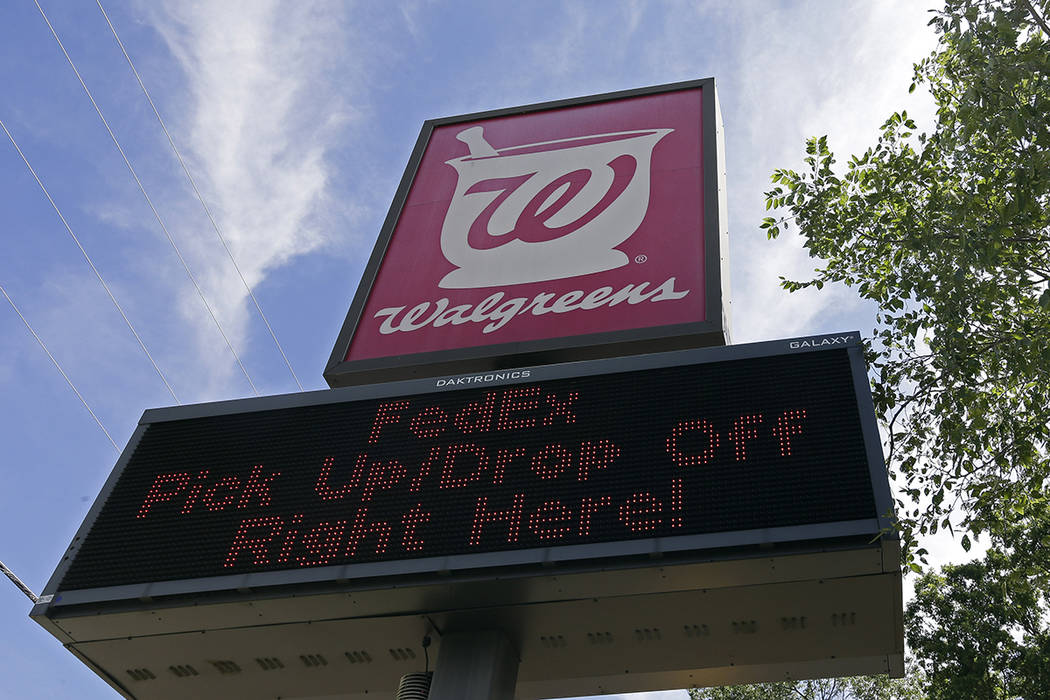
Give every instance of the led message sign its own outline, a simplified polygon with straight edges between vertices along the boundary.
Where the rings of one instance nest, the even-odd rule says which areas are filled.
[[[504,366],[530,353],[557,350],[559,361],[625,354],[623,343],[636,345],[632,352],[724,344],[722,268],[726,260],[721,178],[721,130],[713,79],[709,79],[426,121],[324,374],[332,387],[432,374]]]
[[[148,413],[76,544],[57,589],[61,591],[261,572],[315,569],[367,562],[442,561],[462,555],[660,539],[693,549],[697,535],[877,519],[877,474],[869,462],[872,417],[859,411],[857,377],[865,378],[857,345],[790,351],[785,341],[776,354],[747,352],[748,346],[556,367],[513,370],[408,383],[411,392],[379,387],[321,392],[311,404],[306,394],[281,407],[261,399]]]

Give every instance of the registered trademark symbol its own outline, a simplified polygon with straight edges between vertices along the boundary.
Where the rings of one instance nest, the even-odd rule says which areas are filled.
[[[641,263],[645,263],[647,260],[647,256],[643,254],[639,255],[638,255],[634,258],[635,262],[641,264]]]

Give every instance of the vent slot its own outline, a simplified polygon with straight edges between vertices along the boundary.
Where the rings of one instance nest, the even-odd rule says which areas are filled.
[[[199,673],[192,665],[186,664],[176,664],[168,667],[168,670],[174,675],[181,678],[195,676],[199,675]]]
[[[589,644],[594,645],[606,645],[614,643],[614,638],[611,632],[588,632],[586,636]]]
[[[693,624],[691,625],[684,625],[683,629],[685,636],[690,638],[705,637],[710,637],[710,628],[705,624]]]
[[[133,680],[138,681],[154,680],[156,677],[148,668],[140,668],[138,669],[127,669],[126,672]]]
[[[755,634],[758,630],[758,624],[756,620],[741,620],[732,622],[732,631],[736,634]]]
[[[276,657],[260,657],[255,659],[256,662],[261,669],[266,671],[284,669],[284,664]]]
[[[314,668],[328,665],[326,658],[320,654],[304,654],[299,657],[305,667]]]
[[[660,628],[643,628],[635,629],[633,634],[635,641],[640,642],[658,641],[662,639],[662,634]]]
[[[563,648],[568,646],[568,642],[563,635],[548,635],[540,637],[540,643],[547,648]]]
[[[241,669],[237,663],[231,660],[212,660],[208,662],[221,674],[225,675],[241,673]]]
[[[843,612],[841,613],[833,613],[831,617],[833,626],[854,626],[856,623],[856,612]]]
[[[411,648],[390,648],[389,652],[392,658],[397,661],[406,661],[413,660],[417,657],[415,653]]]
[[[348,651],[344,653],[349,662],[353,664],[362,663],[372,663],[372,658],[367,651],[361,650],[354,651]]]
[[[806,629],[808,624],[806,616],[785,616],[780,618],[781,629],[786,631]]]

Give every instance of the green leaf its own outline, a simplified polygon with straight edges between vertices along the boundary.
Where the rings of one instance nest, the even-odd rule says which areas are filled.
[[[967,544],[985,524],[992,530],[992,546],[1013,552],[1003,533],[1024,533],[1050,483],[1050,290],[1044,289],[1050,266],[1050,59],[1048,38],[1036,29],[1026,3],[947,0],[934,16],[938,45],[931,55],[915,63],[909,94],[922,83],[936,103],[935,117],[922,134],[908,111],[888,112],[881,128],[870,133],[868,144],[847,157],[845,174],[834,171],[826,136],[805,140],[802,176],[787,167],[777,168],[784,191],[766,193],[774,208],[786,207],[808,253],[822,265],[810,282],[781,282],[787,292],[840,282],[871,304],[877,322],[866,355],[870,363],[873,400],[892,450],[886,461],[897,477],[904,542],[953,527],[949,515],[968,529]],[[1004,688],[1001,692],[945,692],[941,697],[1038,697],[1039,693]],[[769,238],[776,237],[778,226],[765,226]],[[1050,551],[1042,551],[1041,561],[1050,561]]]

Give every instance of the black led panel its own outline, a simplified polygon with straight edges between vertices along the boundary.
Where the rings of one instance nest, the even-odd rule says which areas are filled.
[[[56,590],[61,591],[282,570],[761,529],[873,519],[878,516],[863,424],[854,377],[860,348],[851,347],[534,381],[528,379],[465,389],[453,383],[421,393],[153,422],[146,426],[80,543]]]

